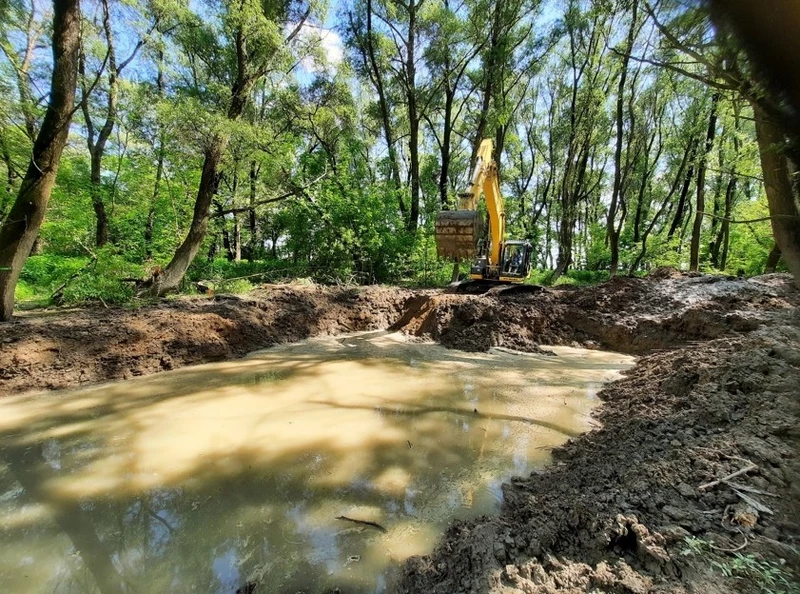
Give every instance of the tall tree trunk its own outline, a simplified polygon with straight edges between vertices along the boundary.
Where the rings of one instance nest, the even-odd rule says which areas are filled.
[[[151,294],[162,295],[177,288],[183,279],[188,268],[202,245],[207,230],[209,218],[209,210],[219,185],[219,175],[218,170],[222,155],[228,144],[228,136],[217,132],[209,141],[204,151],[204,158],[200,182],[193,212],[192,220],[188,234],[176,251],[171,261],[160,274],[154,275],[149,284],[147,291]],[[237,58],[237,76],[233,83],[230,104],[228,108],[227,116],[230,121],[237,121],[244,110],[248,100],[250,90],[255,80],[248,72],[246,41],[243,29],[239,28],[236,34]]]
[[[690,142],[689,162],[684,181],[679,198],[674,217],[668,233],[668,240],[671,240],[675,233],[681,226],[685,210],[691,182],[694,177],[694,173],[695,159],[698,141],[694,136]]]
[[[14,204],[0,230],[0,320],[7,320],[12,316],[14,301],[14,291],[22,269],[36,238],[43,219],[55,180],[61,155],[67,140],[72,116],[77,82],[80,29],[80,0],[63,0],[54,3],[53,30],[53,69],[49,104],[43,121],[33,146],[32,158]]]
[[[796,284],[800,287],[800,214],[791,181],[791,172],[789,160],[780,150],[785,144],[785,138],[776,124],[759,104],[753,103],[757,141],[759,148],[765,187],[774,237],[782,257],[793,276]]]
[[[242,257],[241,234],[241,227],[238,214],[234,214],[234,235],[233,239],[234,245],[234,255],[233,260],[236,262],[240,262]]]
[[[228,261],[234,261],[234,250],[233,243],[231,240],[231,235],[228,230],[227,221],[223,216],[219,216],[217,225],[220,230],[220,234],[222,238],[222,244],[225,251],[225,256]],[[220,203],[216,203],[217,208],[220,215],[223,211],[222,205]]]
[[[145,232],[145,256],[148,261],[153,258],[153,250],[152,246],[157,204],[160,196],[160,188],[163,172],[166,148],[166,135],[163,127],[159,122],[158,144],[156,174],[147,217]],[[163,65],[164,53],[162,49],[158,50],[158,65],[156,82],[157,84],[157,91],[159,99],[163,98],[164,80]]]
[[[722,175],[718,175],[716,180],[713,203],[713,210],[711,222],[710,234],[712,238],[709,244],[710,260],[712,267],[719,268],[719,255],[721,247],[720,241],[722,234],[720,222],[720,210],[724,211],[724,199],[721,207],[720,203],[722,180]],[[720,166],[717,171],[722,172],[724,167]],[[731,184],[729,179],[728,185]],[[717,227],[721,229],[718,231]]]
[[[373,13],[371,0],[367,0],[367,27],[366,56],[372,75],[372,80],[377,92],[382,125],[390,163],[390,175],[397,193],[400,212],[403,217],[407,217],[407,208],[404,202],[400,191],[402,187],[400,175],[398,156],[390,116],[390,110],[383,82],[383,77],[375,53],[373,37],[372,18]]]
[[[255,161],[251,161],[250,165],[249,180],[249,199],[248,222],[248,227],[250,236],[249,240],[248,255],[248,260],[252,262],[260,254],[256,254],[259,243],[255,206],[257,194],[256,187],[256,182],[258,177],[259,169]]]
[[[552,240],[551,217],[552,208],[548,206],[545,219],[545,246],[542,261],[542,267],[546,269],[551,268],[553,264],[552,259]]]
[[[632,4],[630,25],[626,45],[626,49],[623,55],[618,90],[616,108],[616,142],[614,158],[615,164],[614,181],[611,200],[607,216],[606,231],[610,249],[610,276],[615,276],[618,270],[619,256],[619,242],[620,230],[617,226],[616,220],[622,185],[622,155],[624,132],[623,110],[624,106],[624,93],[630,54],[633,47],[637,18],[638,0],[634,0]]]
[[[730,179],[726,188],[724,209],[724,213],[718,236],[715,244],[717,249],[721,249],[721,255],[719,261],[719,270],[725,270],[727,262],[729,243],[730,218],[732,211],[733,202],[737,179],[734,174]]]
[[[442,143],[440,148],[441,162],[441,168],[439,180],[440,208],[446,208],[448,199],[451,153],[452,131],[453,124],[452,119],[452,114],[455,95],[455,90],[447,86],[445,89],[444,113]]]
[[[711,108],[706,138],[705,149],[698,165],[697,196],[695,219],[693,224],[690,251],[690,266],[689,270],[695,272],[699,270],[699,257],[700,239],[702,228],[702,224],[705,213],[705,176],[708,156],[712,149],[716,130],[717,110],[717,106],[719,99],[719,93],[715,93],[712,97]]]
[[[667,195],[651,221],[644,231],[641,238],[641,250],[631,265],[628,272],[630,276],[634,275],[647,253],[647,241],[650,234],[656,226],[657,222],[667,208],[671,203],[672,198],[681,182],[684,177],[684,170],[692,157],[693,149],[695,142],[693,138],[690,138],[677,171],[673,182]]]
[[[209,210],[219,182],[218,169],[222,154],[227,144],[227,138],[216,134],[204,152],[204,161],[190,228],[185,239],[177,249],[172,259],[162,273],[154,276],[150,290],[154,295],[162,295],[177,288],[181,282],[188,268],[201,246],[207,230],[209,218]]]
[[[95,131],[89,108],[88,99],[89,92],[85,85],[85,72],[83,72],[83,59],[81,60],[82,90],[81,106],[87,128],[87,145],[91,158],[90,185],[90,192],[96,219],[96,229],[95,242],[97,247],[101,247],[108,242],[109,232],[109,224],[103,196],[101,173],[102,169],[102,160],[104,156],[106,145],[116,123],[118,91],[119,84],[118,79],[120,68],[118,68],[108,0],[102,0],[101,4],[103,12],[103,29],[105,34],[107,46],[107,54],[108,86],[105,120],[96,138]]]
[[[419,220],[420,201],[419,137],[420,117],[417,100],[415,52],[416,38],[416,29],[417,9],[416,0],[408,0],[408,6],[409,17],[406,65],[406,84],[408,113],[410,129],[409,140],[409,151],[411,186],[411,201],[407,225],[407,229],[412,233],[416,232]]]
[[[271,253],[273,260],[277,260],[278,258],[277,246],[277,242],[280,237],[280,230],[277,228],[273,228],[270,236],[271,242]]]
[[[643,219],[650,207],[649,200],[645,208],[645,198],[649,185],[650,177],[654,174],[658,164],[660,155],[663,149],[663,143],[659,141],[659,146],[655,156],[651,163],[650,158],[653,145],[657,135],[654,131],[648,143],[645,158],[641,182],[639,188],[637,199],[637,206],[634,221],[633,243],[638,243],[641,238],[641,228]]]
[[[90,192],[96,219],[95,246],[101,247],[107,244],[109,235],[108,222],[108,217],[102,195],[101,165],[102,153],[102,149],[95,148],[91,153]]]
[[[155,224],[156,207],[160,196],[160,186],[163,175],[163,169],[165,153],[165,140],[163,132],[160,137],[157,158],[157,163],[155,180],[147,217],[144,237],[145,247],[145,254],[147,261],[153,258],[153,240]]]
[[[778,264],[780,260],[781,254],[780,250],[776,242],[768,255],[765,265],[764,269],[764,273],[767,274],[775,273]]]

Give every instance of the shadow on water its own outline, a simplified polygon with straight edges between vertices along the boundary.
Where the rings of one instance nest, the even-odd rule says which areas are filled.
[[[431,345],[399,344],[389,334],[371,333],[365,336],[316,340],[259,353],[240,361],[202,366],[88,389],[4,399],[0,432],[0,580],[8,592],[234,592],[247,581],[267,585],[260,592],[320,592],[337,586],[348,592],[373,592],[385,589],[392,568],[410,555],[429,551],[446,522],[493,511],[502,496],[500,484],[511,475],[524,474],[547,461],[544,449],[586,429],[594,390],[631,361],[619,355],[571,352],[551,363],[510,355],[467,355]],[[387,533],[335,519],[342,515],[379,523]]]

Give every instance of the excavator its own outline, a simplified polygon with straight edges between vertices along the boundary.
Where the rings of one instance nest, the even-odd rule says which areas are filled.
[[[435,223],[435,236],[438,256],[456,261],[471,260],[469,279],[455,285],[456,292],[480,293],[488,291],[505,292],[509,285],[522,288],[522,284],[529,274],[531,265],[532,245],[524,240],[506,240],[504,203],[500,190],[497,165],[493,157],[493,139],[483,139],[479,147],[476,164],[467,189],[459,194],[459,209],[439,211]],[[483,219],[477,208],[481,192],[485,197],[488,214],[488,239],[483,237],[484,233]]]

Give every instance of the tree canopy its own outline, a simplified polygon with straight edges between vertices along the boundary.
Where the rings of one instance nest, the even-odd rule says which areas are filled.
[[[437,211],[453,207],[482,137],[494,138],[510,238],[531,240],[535,255],[534,282],[579,282],[615,274],[641,274],[659,266],[746,275],[797,265],[795,252],[779,253],[799,232],[793,107],[774,89],[723,10],[668,0],[344,0],[331,6],[306,0],[83,0],[69,134],[43,221],[26,253],[5,268],[20,267],[17,299],[125,301],[135,293],[159,294],[193,287],[187,280],[215,280],[231,291],[261,281],[305,277],[327,282],[404,282],[436,284],[450,279],[448,263],[437,260],[432,227]],[[31,163],[37,168],[36,145],[56,96],[58,15],[46,0],[9,0],[0,5],[0,89],[6,98],[0,107],[0,219],[7,239]]]

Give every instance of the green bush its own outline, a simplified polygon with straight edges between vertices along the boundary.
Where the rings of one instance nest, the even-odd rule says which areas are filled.
[[[29,284],[24,280],[20,280],[17,284],[15,288],[15,301],[30,301],[36,299],[38,296],[34,287]]]
[[[134,288],[132,284],[121,280],[127,278],[141,278],[144,273],[143,267],[125,260],[122,256],[113,253],[109,250],[101,250],[96,261],[90,264],[82,270],[77,277],[71,280],[63,290],[61,301],[65,303],[75,303],[98,300],[108,303],[123,303],[130,300],[134,294]]]
[[[294,265],[290,262],[277,259],[256,260],[251,262],[243,260],[238,262],[228,260],[224,258],[217,258],[212,261],[204,258],[197,258],[187,272],[186,280],[193,282],[208,280],[218,284],[225,280],[242,279],[254,284],[279,281],[309,275],[310,266],[305,263]]]
[[[606,281],[610,278],[608,271],[570,270],[562,276],[554,283],[557,286],[565,285],[576,286],[589,286],[602,283]],[[552,280],[553,270],[533,270],[525,284],[531,284],[549,286],[553,285]]]
[[[235,279],[237,280],[224,281],[218,284],[215,290],[216,293],[224,293],[237,294],[246,293],[254,289],[255,285],[245,279]]]
[[[610,274],[606,271],[576,270],[570,270],[558,280],[555,284],[560,285],[587,286],[598,284],[606,281],[610,278]]]
[[[24,266],[20,276],[20,281],[25,282],[34,293],[50,295],[58,287],[75,274],[79,273],[91,260],[87,257],[78,257],[62,256],[51,254],[37,255],[29,257]]]
[[[54,296],[58,303],[71,304],[98,300],[107,303],[123,303],[130,300],[135,293],[132,283],[124,282],[124,278],[140,278],[145,274],[142,266],[129,262],[109,248],[98,251],[97,258],[61,256],[49,254],[30,257],[24,266],[15,295],[18,300],[42,299],[48,301]]]

